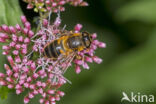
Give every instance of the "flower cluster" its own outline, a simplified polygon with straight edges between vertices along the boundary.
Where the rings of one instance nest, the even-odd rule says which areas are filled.
[[[3,45],[2,49],[4,50],[3,55],[7,55],[11,54],[15,55],[15,58],[17,62],[20,62],[19,57],[20,59],[20,55],[22,55],[22,56],[26,54],[27,54],[29,43],[30,45],[30,39],[34,34],[33,30],[32,32],[31,30],[31,26],[29,22],[28,22],[24,16],[21,17],[22,21],[23,25],[24,23],[24,28],[22,28],[18,23],[15,27],[11,26],[3,25],[0,27],[0,42],[7,43],[6,45]]]
[[[93,61],[99,64],[102,62],[102,59],[94,55],[95,51],[98,47],[101,48],[105,48],[106,44],[97,40],[96,38],[97,36],[95,33],[91,35],[92,39],[91,47],[89,49],[80,51],[81,52],[76,52],[72,53],[65,58],[62,54],[55,60],[44,57],[43,53],[45,45],[46,45],[54,40],[59,39],[63,33],[68,33],[72,31],[66,31],[65,27],[60,29],[61,20],[59,14],[53,24],[50,24],[50,21],[46,19],[43,19],[40,25],[40,29],[35,33],[31,30],[31,24],[27,20],[25,16],[21,16],[21,20],[24,26],[20,26],[18,23],[15,27],[4,25],[0,26],[0,42],[5,44],[2,46],[3,52],[2,54],[7,56],[9,64],[5,64],[4,67],[7,73],[0,73],[0,85],[8,87],[10,89],[16,89],[16,94],[20,94],[27,89],[28,91],[27,95],[24,98],[24,102],[25,104],[29,103],[30,99],[34,98],[35,96],[39,94],[42,96],[39,101],[42,104],[54,104],[59,101],[61,97],[66,94],[58,89],[67,82],[72,83],[64,77],[64,74],[71,65],[74,64],[76,73],[79,74],[81,71],[80,66],[86,69],[90,69],[87,63],[88,62],[92,63]],[[81,24],[77,24],[74,28],[73,33],[80,33],[82,26]]]
[[[64,11],[65,9],[64,5],[66,4],[70,4],[74,6],[87,6],[88,4],[89,3],[82,1],[84,0],[23,0],[28,3],[27,7],[28,9],[32,9],[34,7],[36,8],[34,9],[37,13],[39,11],[44,12],[51,11],[56,13],[56,12],[60,11]]]
[[[64,96],[64,92],[58,90],[58,88],[62,86],[66,82],[65,78],[61,75],[58,68],[55,68],[54,72],[51,68],[54,67],[49,65],[47,70],[43,67],[47,64],[41,62],[44,61],[40,57],[36,59],[31,59],[31,55],[34,53],[29,51],[34,50],[34,46],[31,41],[34,35],[35,34],[31,31],[31,27],[30,24],[24,16],[21,17],[21,18],[23,25],[24,23],[24,28],[21,26],[17,24],[15,27],[3,25],[0,28],[0,42],[5,43],[5,45],[3,45],[3,51],[4,49],[3,55],[7,55],[7,58],[9,62],[10,66],[6,64],[5,63],[4,67],[6,70],[6,74],[2,73],[0,73],[0,85],[2,86],[6,86],[10,89],[14,89],[16,90],[16,94],[20,94],[27,89],[29,90],[28,94],[25,96],[24,101],[25,104],[29,102],[35,95],[40,94],[42,95],[42,98],[38,101],[42,104],[42,103],[49,104],[55,104],[56,101],[59,101],[61,96]]]

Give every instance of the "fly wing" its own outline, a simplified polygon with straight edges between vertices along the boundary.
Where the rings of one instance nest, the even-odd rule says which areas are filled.
[[[71,84],[71,83],[68,79],[63,76],[63,75],[70,66],[75,56],[75,53],[74,52],[72,53],[71,54],[67,56],[63,56],[63,55],[59,57],[61,58],[57,59],[56,64],[55,63],[54,68],[58,68],[59,65],[59,71],[57,72],[62,72],[60,74],[67,82]],[[55,73],[54,71],[53,73]]]
[[[61,30],[63,31],[60,31],[61,36],[69,36],[74,33],[72,32],[74,31]]]
[[[71,64],[73,60],[75,57],[76,53],[74,52],[73,51],[70,55],[66,56],[63,58],[62,57],[62,62],[60,63],[65,65],[62,67],[63,74],[64,73],[65,73],[69,66],[71,66]]]

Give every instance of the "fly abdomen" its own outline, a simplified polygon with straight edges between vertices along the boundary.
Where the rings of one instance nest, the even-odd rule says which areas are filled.
[[[44,48],[44,53],[43,54],[44,56],[51,57],[48,46]]]
[[[49,58],[57,59],[60,54],[61,54],[60,50],[64,50],[62,43],[62,40],[60,44],[58,44],[58,40],[56,40],[47,45],[44,49],[44,56],[47,56]]]
[[[58,56],[58,52],[57,54],[55,43],[54,45],[55,42],[55,41],[49,45],[49,51],[51,55],[50,59],[51,58],[57,58]],[[57,41],[56,40],[56,42],[57,42]]]

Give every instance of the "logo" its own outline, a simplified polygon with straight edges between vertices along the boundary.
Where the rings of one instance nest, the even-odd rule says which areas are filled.
[[[154,95],[144,95],[140,93],[139,92],[135,94],[134,92],[131,92],[129,97],[125,92],[122,92],[123,96],[121,100],[121,102],[125,101],[132,102],[149,102],[147,103],[152,102],[154,102]]]

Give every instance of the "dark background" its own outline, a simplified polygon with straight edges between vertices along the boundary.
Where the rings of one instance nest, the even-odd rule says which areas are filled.
[[[72,30],[74,26],[78,23],[80,23],[84,26],[82,31],[87,31],[91,33],[97,32],[99,40],[107,43],[107,48],[103,49],[98,49],[95,54],[103,59],[103,63],[99,65],[97,64],[90,64],[90,70],[84,70],[78,75],[75,73],[73,68],[68,69],[67,74],[66,72],[65,77],[72,81],[72,85],[68,84],[64,85],[62,89],[66,94],[61,100],[58,104],[121,104],[122,92],[126,92],[130,96],[130,92],[134,92],[136,95],[139,91],[143,95],[155,95],[156,93],[156,56],[156,11],[156,0],[88,0],[89,7],[78,7],[66,6],[66,11],[61,14],[62,22],[62,26],[67,25],[67,30]],[[38,15],[31,10],[26,10],[26,4],[21,1],[23,0],[0,0],[0,24],[15,25],[16,23],[20,23],[20,15],[25,14],[30,22],[33,23],[32,19]],[[0,104],[23,104],[23,95],[18,96],[11,92],[6,100],[0,100]],[[0,67],[2,68],[5,61],[5,57],[1,57]],[[32,100],[31,104],[37,104],[38,101],[36,96],[36,98]],[[56,14],[52,14],[52,21],[56,16]],[[125,100],[124,104],[129,104]]]

